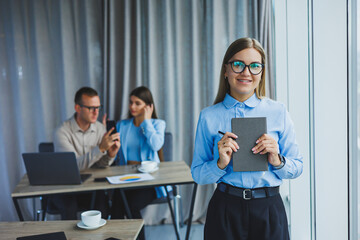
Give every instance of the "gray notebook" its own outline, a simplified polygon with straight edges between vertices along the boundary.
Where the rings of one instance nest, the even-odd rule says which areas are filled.
[[[231,121],[232,128],[232,132],[238,136],[237,142],[240,148],[238,151],[233,153],[233,171],[267,171],[268,167],[267,154],[262,155],[258,154],[253,154],[252,149],[256,144],[256,140],[265,133],[267,133],[267,125],[265,117],[258,117],[254,118],[233,118]]]

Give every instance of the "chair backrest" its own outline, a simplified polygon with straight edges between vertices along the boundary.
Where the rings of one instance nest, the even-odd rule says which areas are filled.
[[[41,152],[54,152],[54,144],[51,142],[42,142],[44,143],[40,143],[38,147],[38,151]]]
[[[173,161],[173,138],[172,133],[168,132],[165,132],[165,137],[163,149],[163,153],[164,161]]]

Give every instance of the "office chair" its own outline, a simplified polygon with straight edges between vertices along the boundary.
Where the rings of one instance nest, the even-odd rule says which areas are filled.
[[[39,152],[54,152],[54,144],[51,142],[43,142],[39,144],[38,149]]]

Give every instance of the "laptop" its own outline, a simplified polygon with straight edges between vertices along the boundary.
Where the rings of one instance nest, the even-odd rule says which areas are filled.
[[[90,174],[80,174],[76,158],[75,153],[71,152],[39,152],[35,153],[24,153],[22,154],[30,184],[31,185],[61,185],[80,184],[92,175]]]

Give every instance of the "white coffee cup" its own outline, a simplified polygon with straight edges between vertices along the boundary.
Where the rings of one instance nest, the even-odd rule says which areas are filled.
[[[150,171],[156,168],[158,164],[157,162],[151,161],[142,161],[141,164],[141,169],[144,171]]]
[[[101,216],[101,212],[97,210],[89,210],[91,211],[86,211],[81,213],[81,219],[83,224],[89,227],[95,227],[99,225],[100,224]]]

